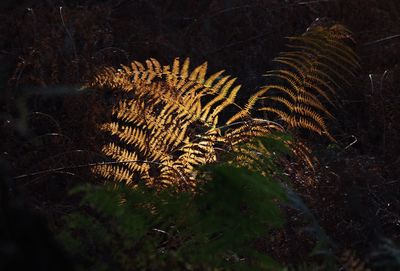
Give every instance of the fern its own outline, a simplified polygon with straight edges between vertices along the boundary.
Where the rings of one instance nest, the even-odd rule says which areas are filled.
[[[177,57],[171,65],[162,66],[156,59],[145,60],[145,65],[137,61],[132,62],[129,67],[122,65],[120,69],[107,68],[100,72],[87,86],[94,88],[111,90],[117,99],[112,107],[113,120],[99,125],[99,129],[109,134],[113,143],[103,145],[102,152],[111,159],[121,163],[110,165],[100,165],[94,168],[95,172],[106,178],[135,185],[141,180],[149,185],[162,187],[172,185],[183,188],[193,187],[196,182],[194,167],[217,161],[222,152],[237,151],[237,146],[254,138],[267,135],[272,131],[283,131],[287,128],[303,128],[334,139],[328,131],[325,117],[333,118],[326,106],[326,102],[334,104],[333,99],[336,89],[346,83],[358,67],[358,58],[346,42],[351,32],[337,24],[326,28],[316,27],[299,37],[291,37],[289,46],[295,50],[280,54],[275,60],[282,68],[268,72],[266,76],[273,79],[273,83],[262,88],[251,97],[243,107],[237,106],[235,99],[240,89],[240,85],[235,85],[236,78],[225,75],[222,70],[207,77],[207,62],[189,70],[190,62],[188,58],[182,61]],[[307,146],[293,142],[288,142],[295,155],[311,167],[313,163]],[[279,118],[278,122],[253,117],[256,112],[271,113]],[[220,116],[227,107],[233,107],[237,109],[225,122],[220,120]],[[250,157],[259,152],[256,145],[252,145],[247,153]],[[269,156],[269,151],[261,148],[263,155]],[[242,165],[248,160],[242,158]]]
[[[132,62],[130,67],[124,66],[119,70],[108,68],[98,74],[88,86],[99,89],[110,89],[119,98],[112,109],[113,121],[104,123],[99,126],[100,130],[105,132],[115,138],[114,143],[104,145],[102,150],[105,155],[122,163],[115,165],[100,165],[94,168],[95,172],[106,178],[134,184],[141,180],[152,186],[162,186],[173,185],[185,187],[192,187],[195,181],[193,170],[195,166],[211,163],[217,160],[217,145],[230,146],[239,143],[251,136],[266,134],[273,125],[269,122],[252,120],[251,126],[244,118],[250,119],[248,113],[242,113],[230,119],[241,120],[236,124],[222,131],[225,124],[219,120],[219,116],[227,106],[237,107],[239,112],[244,111],[234,102],[241,85],[235,85],[236,78],[223,75],[223,70],[206,78],[207,62],[189,71],[189,58],[182,62],[177,57],[171,66],[163,66],[154,59],[147,60],[145,65],[136,61]],[[229,147],[219,148],[224,150]]]
[[[289,46],[293,51],[282,53],[273,60],[282,68],[267,72],[266,76],[275,83],[263,87],[250,98],[248,104],[245,108],[246,112],[253,107],[262,112],[276,116],[289,128],[301,128],[315,132],[334,140],[327,129],[326,118],[334,118],[324,103],[336,104],[332,101],[338,89],[349,83],[347,78],[355,77],[355,71],[359,68],[358,57],[346,42],[351,37],[351,33],[342,25],[336,24],[329,27],[316,27],[300,36],[289,38]]]

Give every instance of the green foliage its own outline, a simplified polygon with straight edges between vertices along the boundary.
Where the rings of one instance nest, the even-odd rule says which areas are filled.
[[[69,227],[59,236],[67,249],[78,258],[84,269],[90,266],[96,270],[116,268],[120,270],[151,270],[164,267],[181,269],[190,269],[189,263],[199,267],[203,264],[208,266],[240,268],[249,267],[271,267],[272,263],[268,257],[262,256],[251,246],[251,241],[268,233],[268,229],[281,226],[284,221],[277,204],[285,199],[282,187],[260,175],[241,169],[225,166],[215,166],[209,169],[213,180],[207,182],[196,195],[168,191],[156,192],[147,188],[141,187],[134,189],[120,185],[115,188],[86,186],[74,190],[84,192],[82,205],[88,212],[78,212],[64,217]],[[109,255],[104,259],[96,258],[104,255]],[[83,244],[80,240],[85,240]]]
[[[201,169],[201,175],[208,179],[193,193],[178,193],[168,189],[158,192],[144,186],[139,186],[133,189],[123,185],[102,187],[89,185],[76,188],[73,193],[83,193],[82,211],[67,215],[64,219],[67,225],[58,237],[77,261],[82,270],[254,270],[277,270],[278,266],[272,259],[260,253],[251,245],[256,238],[267,236],[270,229],[283,226],[284,220],[278,205],[285,201],[285,194],[281,186],[269,178],[242,168],[225,165],[214,165]]]

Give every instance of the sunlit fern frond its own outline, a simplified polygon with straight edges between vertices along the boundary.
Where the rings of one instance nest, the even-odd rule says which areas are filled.
[[[244,111],[234,102],[240,86],[234,84],[236,79],[223,75],[223,70],[206,77],[207,62],[189,71],[189,58],[181,62],[177,57],[171,65],[163,66],[155,59],[146,60],[145,64],[135,61],[131,63],[130,67],[124,66],[120,69],[107,68],[98,74],[88,86],[92,88],[110,90],[116,98],[113,102],[111,113],[113,120],[99,125],[99,129],[111,136],[112,143],[104,145],[102,150],[105,155],[118,163],[114,165],[101,165],[95,168],[95,172],[108,179],[135,184],[140,180],[150,185],[159,186],[171,185],[188,187],[195,184],[193,167],[217,161],[218,146],[222,146],[221,150],[226,150],[230,146],[240,142],[251,136],[267,133],[274,125],[265,121],[255,121],[250,125],[244,120],[251,120],[250,116],[244,113],[235,117],[236,123],[229,125],[219,120],[220,113],[230,106],[236,107],[238,111]]]
[[[327,103],[333,105],[337,89],[344,87],[354,75],[359,67],[358,58],[348,43],[351,38],[351,34],[343,25],[336,24],[329,27],[318,27],[306,32],[302,35],[297,37],[290,37],[288,46],[292,51],[282,53],[273,60],[278,65],[277,69],[267,72],[266,77],[270,80],[270,84],[262,88],[251,97],[244,111],[257,110],[263,112],[272,119],[278,119],[289,128],[302,128],[324,135],[333,140],[327,128],[326,118],[333,118],[327,108]]]

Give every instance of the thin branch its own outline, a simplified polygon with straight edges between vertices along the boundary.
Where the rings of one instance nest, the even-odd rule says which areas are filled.
[[[343,149],[344,150],[346,150],[352,146],[356,143],[358,142],[357,136],[356,138],[353,134],[351,137],[354,138],[353,142],[352,142]]]
[[[383,42],[398,38],[400,38],[400,34],[396,34],[396,35],[389,36],[384,38],[369,42],[362,44],[362,46],[368,46],[377,44]]]
[[[59,8],[59,11],[61,19],[62,24],[67,34],[71,41],[74,53],[75,59],[75,61],[78,61],[77,49],[76,48],[74,40],[70,32],[66,26],[63,15],[62,10],[63,7],[61,5]],[[77,78],[80,78],[79,71],[79,65],[76,65],[77,73]]]
[[[97,166],[104,165],[112,165],[128,163],[146,163],[151,164],[162,165],[162,163],[152,161],[144,160],[128,160],[124,161],[111,161],[105,162],[107,161],[93,163],[89,163],[73,166],[61,167],[48,169],[35,172],[21,175],[13,177],[14,180],[45,174],[61,171],[68,170]]]
[[[55,118],[48,114],[42,112],[36,111],[31,113],[30,112],[30,116],[29,119],[33,118],[35,115],[42,116],[46,117],[47,118],[53,122],[56,126],[58,131],[60,132],[61,130],[61,128],[58,122]]]

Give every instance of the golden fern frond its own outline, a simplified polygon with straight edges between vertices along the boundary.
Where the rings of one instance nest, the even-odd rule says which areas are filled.
[[[130,184],[134,178],[134,174],[129,170],[125,168],[117,166],[109,165],[99,165],[94,167],[93,166],[93,171],[102,176],[106,179],[114,181],[127,182],[125,183]]]
[[[250,111],[254,108],[269,115],[275,116],[283,122],[289,128],[303,128],[326,136],[334,141],[327,128],[326,118],[334,118],[322,101],[334,104],[333,99],[337,89],[349,83],[349,78],[355,77],[355,73],[359,66],[358,57],[347,42],[351,37],[351,33],[339,23],[329,27],[317,27],[297,37],[290,37],[288,47],[293,49],[293,51],[281,53],[274,61],[279,65],[279,69],[270,71],[265,75],[271,80],[272,84],[263,87],[249,99],[248,106],[244,108],[244,112],[239,112],[236,116]],[[231,120],[235,122],[235,117]]]
[[[113,143],[109,143],[109,144],[104,146],[102,150],[104,154],[122,163],[125,161],[126,162],[125,166],[133,171],[136,171],[143,174],[149,170],[149,165],[145,163],[141,163],[138,159],[138,155],[137,154],[119,146]]]
[[[112,121],[99,125],[100,130],[110,135],[114,142],[103,146],[102,153],[117,163],[113,165],[104,165],[95,168],[95,172],[107,178],[135,184],[138,180],[143,180],[150,185],[161,186],[169,185],[186,186],[191,186],[195,183],[193,170],[195,166],[213,162],[217,159],[216,145],[238,142],[251,135],[266,133],[268,126],[266,122],[261,125],[235,131],[238,127],[234,129],[228,129],[225,136],[217,125],[221,124],[218,117],[225,108],[232,105],[242,110],[234,102],[241,85],[235,85],[236,78],[228,76],[223,76],[223,70],[206,77],[207,69],[207,62],[190,71],[189,66],[190,62],[188,58],[182,62],[176,57],[171,65],[162,66],[156,59],[147,60],[145,64],[135,61],[129,66],[123,66],[119,69],[108,68],[98,74],[88,86],[94,88],[111,90],[118,99],[112,107]],[[246,115],[234,117],[237,121]]]

